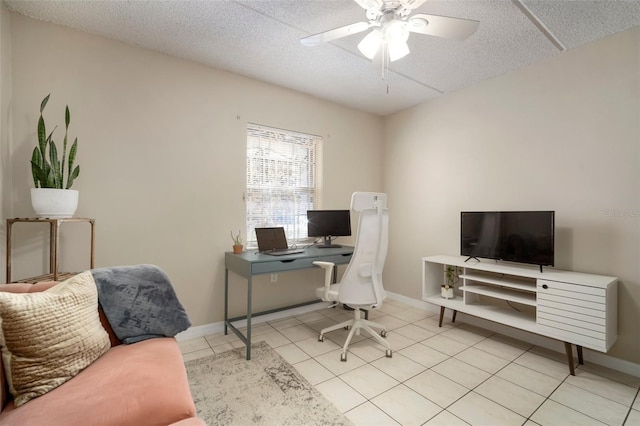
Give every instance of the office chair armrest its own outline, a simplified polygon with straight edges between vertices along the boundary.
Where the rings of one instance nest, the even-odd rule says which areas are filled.
[[[329,292],[333,274],[333,269],[335,265],[334,263],[330,262],[318,261],[314,261],[313,264],[322,268],[325,270],[324,291],[322,300],[329,301]]]

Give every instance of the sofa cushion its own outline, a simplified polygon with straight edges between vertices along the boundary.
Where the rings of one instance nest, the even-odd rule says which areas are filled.
[[[195,417],[191,417],[186,419],[185,419],[175,423],[173,423],[169,426],[207,426],[207,424],[202,419]]]
[[[54,281],[50,281],[48,282],[43,282],[36,284],[24,283],[0,284],[0,292],[23,293],[36,292],[43,291],[59,283]],[[3,364],[1,358],[1,351],[0,354],[0,410],[5,406],[8,400],[9,390],[5,376]]]
[[[76,375],[108,350],[110,346],[109,337],[100,322],[98,314],[97,290],[90,271],[75,276],[42,292],[20,293],[0,292],[0,342],[5,373],[16,407],[21,405],[56,388]]]
[[[174,338],[156,338],[129,345],[120,345],[113,348],[76,376],[56,389],[16,409],[10,402],[0,416],[0,425],[5,426],[85,426],[89,425],[112,426],[168,425],[195,416],[195,408],[189,387],[183,359],[179,347]]]
[[[31,293],[44,291],[58,284],[58,281],[47,281],[45,282],[40,282],[35,284],[27,283],[0,284],[0,292],[21,293]]]
[[[52,281],[48,282],[44,282],[36,284],[24,283],[0,284],[0,292],[25,293],[43,291],[57,284],[59,282]],[[1,351],[0,354],[0,410],[4,407],[8,400],[9,390],[5,376],[3,364],[1,360]]]

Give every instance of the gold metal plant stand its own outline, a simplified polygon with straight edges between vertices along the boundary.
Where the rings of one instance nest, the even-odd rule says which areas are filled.
[[[95,219],[83,218],[15,218],[11,219],[7,219],[6,238],[6,282],[11,283],[11,276],[12,272],[11,257],[12,227],[14,223],[48,223],[50,227],[50,231],[49,242],[50,246],[49,253],[50,257],[49,262],[49,273],[38,276],[20,279],[19,282],[35,283],[43,281],[62,281],[78,273],[76,272],[60,272],[58,255],[59,245],[59,234],[60,226],[64,223],[70,223],[87,222],[91,224],[90,253],[90,269],[94,269],[95,233]]]

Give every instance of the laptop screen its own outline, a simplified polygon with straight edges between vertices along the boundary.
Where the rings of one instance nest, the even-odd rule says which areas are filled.
[[[285,232],[283,227],[272,227],[268,228],[255,228],[256,236],[258,244],[258,248],[260,252],[276,249],[288,249],[288,244],[286,238]]]

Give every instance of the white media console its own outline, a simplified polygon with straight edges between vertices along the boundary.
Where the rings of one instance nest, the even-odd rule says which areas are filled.
[[[617,278],[545,268],[541,272],[538,266],[517,266],[484,259],[480,261],[460,256],[437,255],[423,258],[422,297],[424,301],[440,306],[440,326],[446,308],[453,310],[453,322],[456,312],[460,312],[558,340],[564,341],[570,373],[575,376],[572,345],[576,345],[579,363],[583,364],[582,347],[606,353],[617,339]],[[452,299],[442,298],[440,290],[446,279],[447,266],[459,268],[459,281],[456,285],[457,295]]]

